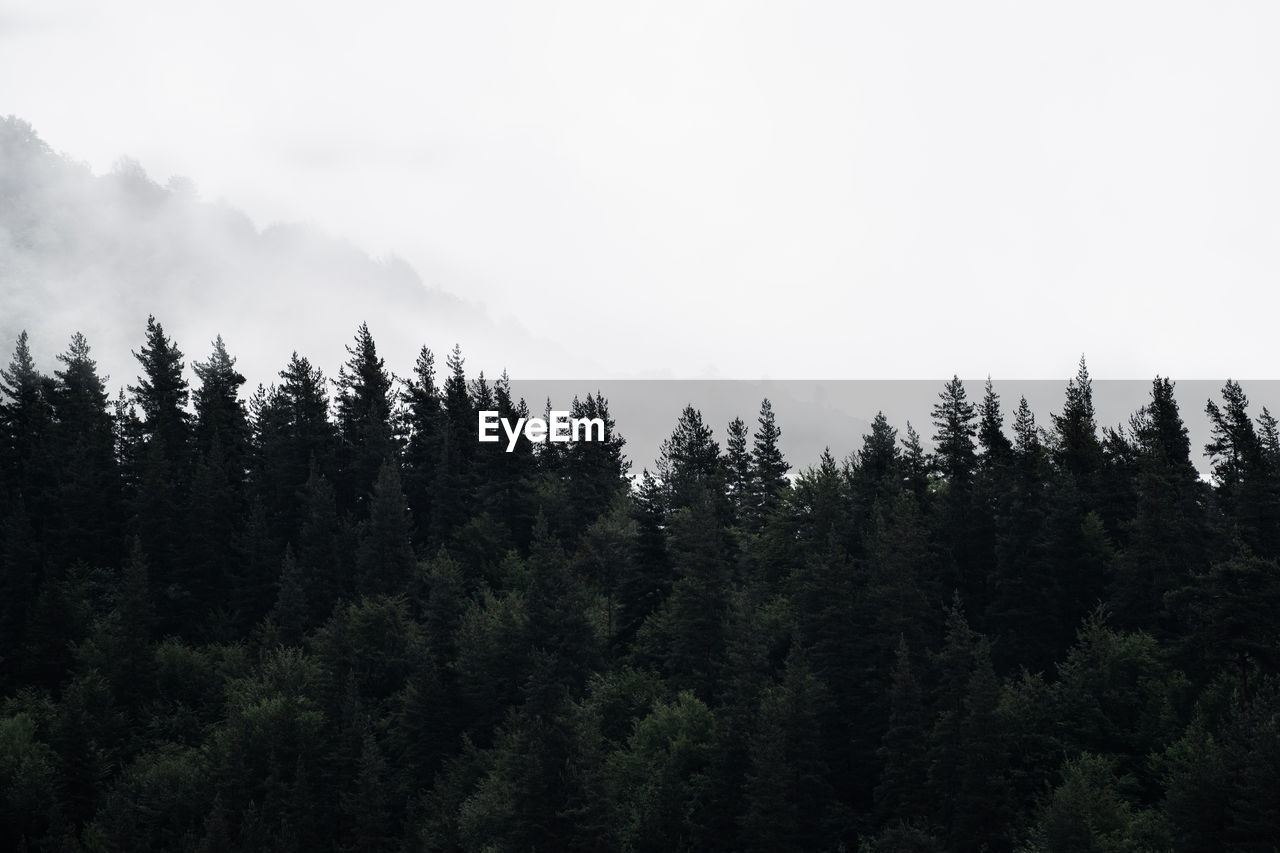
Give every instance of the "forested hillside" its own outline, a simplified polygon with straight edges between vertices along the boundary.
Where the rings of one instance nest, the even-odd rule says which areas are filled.
[[[1158,378],[1126,429],[1097,429],[1084,362],[1055,414],[1000,400],[997,387],[970,401],[958,378],[940,388],[927,444],[912,427],[877,418],[868,434],[815,460],[783,460],[770,402],[727,425],[705,423],[691,400],[656,460],[634,476],[606,399],[584,387],[573,413],[607,420],[608,442],[479,444],[477,411],[529,414],[505,381],[468,374],[458,348],[440,362],[427,347],[397,381],[362,324],[334,378],[296,352],[271,386],[250,390],[221,340],[191,361],[153,318],[136,346],[137,377],[120,396],[108,395],[86,338],[75,334],[48,376],[23,335],[0,379],[0,839],[3,850],[95,851],[424,850],[1272,851],[1280,839],[1280,435],[1269,411],[1250,412],[1244,389],[1230,381],[1207,407],[1214,440],[1192,449],[1169,380]],[[1203,450],[1213,462],[1213,483],[1202,482],[1192,462]]]

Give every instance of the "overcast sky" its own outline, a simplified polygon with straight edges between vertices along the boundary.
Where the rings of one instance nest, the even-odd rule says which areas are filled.
[[[4,0],[0,5],[0,111],[26,118],[49,144],[105,172],[120,155],[135,157],[154,178],[190,175],[206,199],[226,198],[258,223],[306,220],[375,254],[403,256],[430,282],[551,337],[595,350],[609,374],[759,378],[1070,377],[1083,351],[1096,377],[1275,378],[1280,226],[1280,5],[1273,2],[1029,3],[1018,2],[526,3],[83,2]]]

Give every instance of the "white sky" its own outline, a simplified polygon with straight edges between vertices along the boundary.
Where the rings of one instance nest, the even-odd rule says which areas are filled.
[[[49,144],[105,172],[120,155],[133,156],[156,178],[191,175],[206,198],[224,198],[258,222],[307,220],[374,253],[402,255],[430,282],[596,356],[612,374],[758,378],[1069,377],[1083,351],[1095,377],[1275,378],[1280,228],[1280,8],[1275,2],[1006,2],[444,3],[198,2],[0,0],[0,111],[26,118]]]

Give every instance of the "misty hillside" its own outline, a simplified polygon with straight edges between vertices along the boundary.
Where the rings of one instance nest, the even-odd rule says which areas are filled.
[[[124,353],[126,360],[103,363],[112,388],[133,378],[137,367],[126,354],[136,345],[149,313],[154,313],[197,353],[219,333],[239,352],[241,368],[252,381],[271,381],[295,348],[323,364],[337,364],[345,353],[332,347],[363,320],[378,332],[388,351],[408,358],[425,342],[442,351],[459,341],[490,359],[509,358],[499,345],[529,340],[523,330],[497,329],[478,306],[426,284],[408,264],[398,259],[377,260],[355,247],[304,225],[271,225],[259,230],[245,213],[225,203],[201,200],[191,179],[171,178],[162,186],[137,163],[126,158],[102,176],[51,148],[27,122],[11,116],[0,120],[0,341],[11,344],[25,327],[38,354],[62,351],[67,328],[81,330],[100,353]]]

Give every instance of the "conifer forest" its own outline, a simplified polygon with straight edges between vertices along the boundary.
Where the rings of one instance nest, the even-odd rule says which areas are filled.
[[[572,413],[606,421],[606,441],[478,443],[477,414],[542,415],[542,401],[514,400],[508,380],[469,374],[460,349],[387,366],[367,325],[359,326],[335,375],[296,352],[269,385],[251,389],[221,339],[194,356],[153,317],[138,331],[136,375],[117,396],[108,392],[88,340],[75,333],[61,354],[33,353],[23,334],[0,374],[0,849],[15,851],[805,851],[1275,851],[1280,832],[1280,426],[1232,380],[1205,406],[1212,441],[1193,448],[1170,379],[1158,378],[1126,426],[1100,427],[1084,360],[1053,413],[1000,397],[999,382],[972,400],[958,378],[939,386],[930,425],[873,421],[869,432],[816,459],[784,459],[771,402],[727,424],[707,423],[691,400],[654,459],[632,459],[604,396],[584,387]]]

